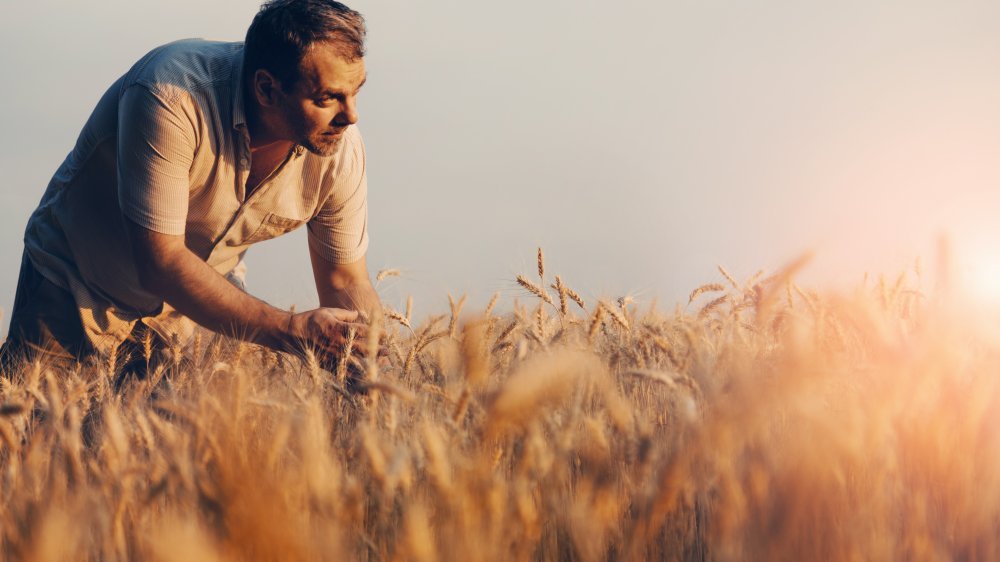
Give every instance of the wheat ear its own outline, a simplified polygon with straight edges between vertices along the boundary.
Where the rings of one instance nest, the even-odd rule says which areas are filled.
[[[518,275],[516,279],[521,286],[547,303],[553,306],[555,305],[550,295],[542,288],[536,285],[521,275]]]

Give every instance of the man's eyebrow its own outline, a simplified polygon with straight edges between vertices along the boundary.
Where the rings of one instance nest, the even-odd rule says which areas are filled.
[[[324,96],[328,96],[339,95],[343,93],[339,90],[326,88],[319,91],[318,95]],[[359,91],[366,82],[368,77],[367,74],[364,78],[359,84],[355,91]]]

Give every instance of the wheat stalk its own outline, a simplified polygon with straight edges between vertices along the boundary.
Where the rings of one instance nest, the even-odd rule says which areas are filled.
[[[409,321],[408,317],[401,313],[387,306],[383,306],[383,309],[385,316],[395,321],[408,328],[412,329]]]
[[[554,302],[548,293],[542,288],[528,280],[521,275],[518,275],[516,279],[521,286],[550,305],[554,306]]]
[[[603,319],[605,307],[599,304],[596,309],[591,320],[588,332],[588,340],[592,346],[599,329],[603,323]]]
[[[718,270],[727,281],[731,284],[734,289],[739,290],[740,286],[735,279],[722,265],[717,265]]]
[[[463,295],[457,302],[449,293],[448,298],[451,315],[449,323],[448,332],[450,337],[455,338],[456,336],[457,325],[460,313],[466,301],[466,295]]]
[[[568,286],[564,286],[567,296],[577,304],[580,308],[584,310],[586,309],[584,301],[581,296]]]
[[[689,304],[702,294],[708,292],[717,292],[725,290],[725,286],[721,284],[717,283],[708,283],[710,284],[705,284],[698,287],[692,291],[689,297]]]
[[[499,291],[493,294],[491,299],[487,305],[484,312],[484,316],[490,317],[494,308],[498,301],[500,295]]]
[[[506,340],[513,332],[517,327],[519,322],[515,317],[501,333],[494,342],[494,346],[498,345]]]
[[[618,325],[627,332],[631,332],[631,327],[622,312],[602,300],[599,304],[612,319]]]
[[[555,282],[551,287],[557,291],[559,297],[560,305],[559,309],[562,316],[566,316],[568,312],[568,301],[567,303],[568,294],[566,288],[563,284],[559,275],[555,275]]]
[[[382,282],[385,278],[395,276],[400,276],[401,274],[400,270],[396,269],[383,269],[378,272],[376,276],[376,282]]]
[[[707,304],[699,311],[698,315],[699,319],[704,317],[723,304],[729,301],[729,295],[724,295],[711,301]]]

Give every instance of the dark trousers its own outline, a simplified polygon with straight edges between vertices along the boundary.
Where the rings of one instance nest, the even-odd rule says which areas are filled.
[[[27,361],[39,360],[70,365],[96,357],[97,353],[84,332],[78,306],[71,293],[51,282],[38,272],[25,252],[22,260],[7,339],[0,347],[0,375],[10,377]],[[118,380],[125,380],[130,377],[145,378],[149,358],[146,353],[147,338],[156,354],[166,348],[166,343],[140,321],[136,325],[128,339],[119,346],[116,352],[116,364],[120,369]]]

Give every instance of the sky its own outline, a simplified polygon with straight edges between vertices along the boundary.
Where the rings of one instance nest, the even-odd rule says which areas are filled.
[[[775,270],[807,251],[815,255],[803,278],[811,286],[850,287],[868,273],[895,276],[919,258],[930,264],[937,241],[946,236],[975,286],[1000,298],[1000,7],[996,1],[850,0],[841,2],[680,0],[599,2],[587,1],[366,0],[349,3],[368,19],[368,80],[360,98],[360,123],[368,154],[370,269],[398,268],[403,274],[378,284],[384,302],[397,308],[412,294],[417,317],[447,309],[447,294],[469,294],[471,304],[483,304],[498,290],[509,300],[527,295],[513,281],[518,273],[533,273],[536,247],[545,249],[548,270],[589,298],[631,295],[642,304],[655,299],[668,308],[702,283],[719,280],[718,264],[744,280],[760,269]],[[0,169],[5,175],[0,200],[0,334],[13,301],[25,222],[102,92],[145,52],[161,44],[186,37],[239,41],[259,4],[252,0],[99,1],[39,0],[0,3]],[[277,306],[305,309],[317,305],[303,231],[250,249],[248,290]]]

